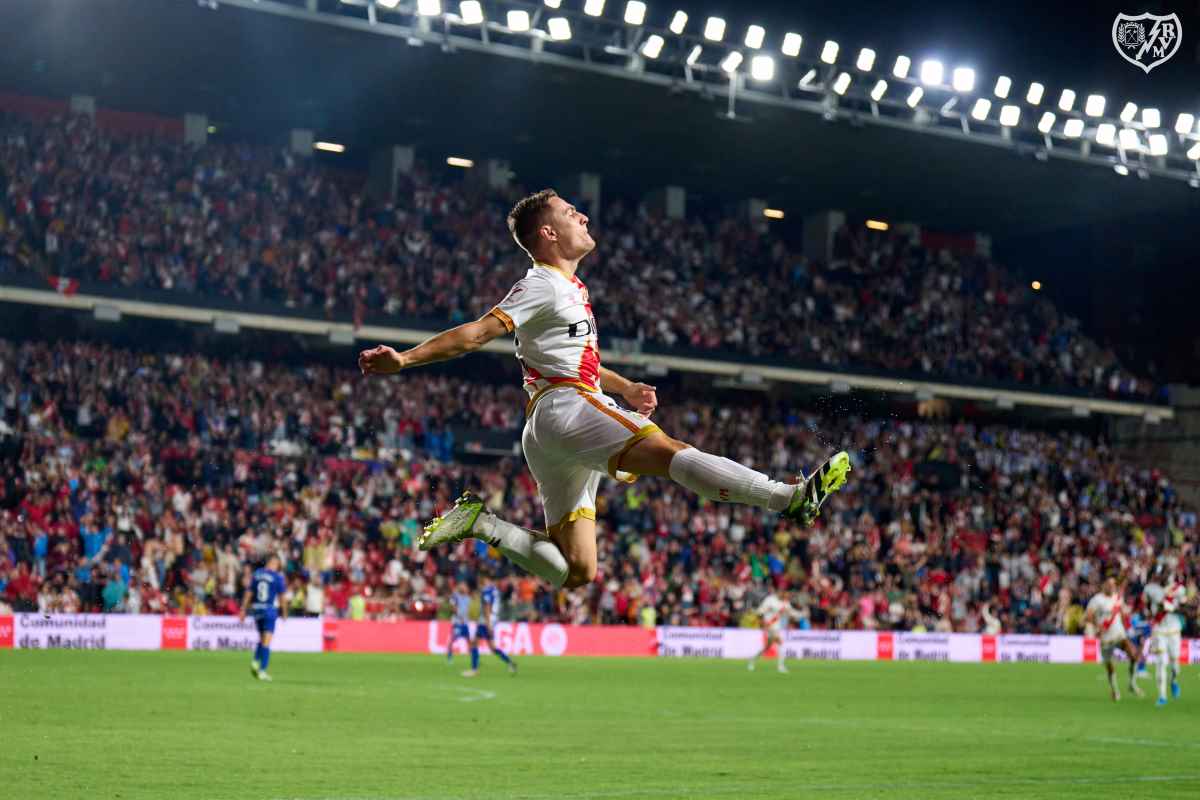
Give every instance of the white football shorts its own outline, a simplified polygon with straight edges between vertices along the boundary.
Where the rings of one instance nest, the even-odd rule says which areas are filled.
[[[538,484],[548,531],[552,532],[567,523],[580,518],[595,519],[597,492],[601,475],[606,474],[616,479],[631,482],[637,478],[615,468],[619,460],[635,443],[661,430],[642,414],[620,408],[614,400],[600,392],[594,392],[571,386],[563,386],[546,392],[537,399],[524,427],[522,445],[527,463]]]

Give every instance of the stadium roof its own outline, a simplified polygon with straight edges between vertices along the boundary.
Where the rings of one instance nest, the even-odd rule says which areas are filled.
[[[433,158],[451,154],[509,158],[522,183],[545,183],[571,171],[589,170],[633,191],[670,182],[704,193],[761,197],[794,213],[832,207],[866,215],[931,224],[942,229],[983,230],[1000,237],[1142,215],[1200,211],[1200,193],[1177,181],[1124,179],[1096,167],[1016,156],[1010,151],[891,129],[823,121],[819,116],[761,104],[742,104],[738,122],[720,118],[726,101],[593,73],[469,52],[409,46],[402,40],[223,6],[215,12],[181,0],[149,4],[127,0],[84,5],[64,0],[8,0],[0,8],[0,89],[53,94],[90,93],[108,107],[171,113],[200,112],[247,135],[278,134],[290,127],[308,127],[361,153],[381,144],[412,143]],[[857,46],[849,29],[846,46]]]

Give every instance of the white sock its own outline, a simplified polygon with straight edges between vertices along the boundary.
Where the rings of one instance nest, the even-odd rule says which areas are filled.
[[[1169,666],[1166,658],[1160,656],[1156,665],[1159,691],[1159,698],[1165,700],[1167,696]]]
[[[559,588],[564,584],[568,575],[568,567],[564,557],[556,545],[545,536],[504,521],[492,514],[481,513],[474,526],[473,533],[497,548],[509,559],[531,573],[545,579]]]
[[[1110,687],[1114,693],[1118,691],[1118,684],[1115,669],[1114,669],[1108,673]]]
[[[778,481],[729,459],[709,454],[694,448],[688,448],[675,453],[669,466],[670,478],[708,500],[747,504],[779,512],[786,510],[796,486]]]

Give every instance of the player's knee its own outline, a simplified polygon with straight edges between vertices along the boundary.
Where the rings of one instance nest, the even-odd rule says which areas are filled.
[[[588,585],[594,580],[597,574],[597,566],[595,561],[590,561],[583,562],[573,562],[568,565],[568,575],[564,584],[564,588],[572,589]]]

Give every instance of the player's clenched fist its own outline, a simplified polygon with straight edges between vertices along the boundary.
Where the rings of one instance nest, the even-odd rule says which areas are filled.
[[[360,369],[364,375],[383,374],[390,374],[398,372],[402,369],[403,363],[399,353],[392,347],[385,345],[381,345],[374,348],[361,351],[358,361]]]

